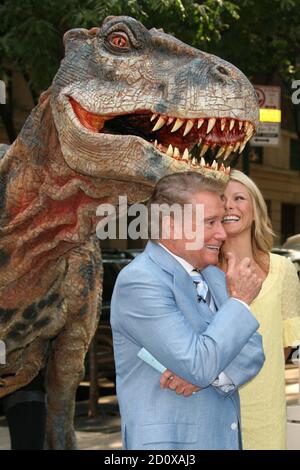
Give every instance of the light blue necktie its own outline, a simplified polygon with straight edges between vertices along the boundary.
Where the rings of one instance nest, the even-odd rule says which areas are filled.
[[[190,275],[192,278],[197,290],[199,302],[201,300],[203,300],[212,311],[215,311],[215,308],[214,303],[208,288],[207,284],[200,273],[200,272],[195,269],[191,271]]]

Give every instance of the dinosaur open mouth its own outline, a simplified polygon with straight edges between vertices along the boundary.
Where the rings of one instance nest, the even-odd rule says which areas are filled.
[[[172,158],[179,160],[191,161],[195,164],[199,162],[205,165],[204,157],[205,153],[210,158],[221,158],[225,161],[233,151],[241,153],[254,131],[253,123],[228,117],[202,117],[190,119],[178,118],[171,116],[157,114],[147,111],[138,111],[131,114],[112,116],[105,116],[89,112],[82,107],[77,101],[69,97],[73,110],[82,125],[88,129],[97,133],[138,136],[149,142],[161,152]]]

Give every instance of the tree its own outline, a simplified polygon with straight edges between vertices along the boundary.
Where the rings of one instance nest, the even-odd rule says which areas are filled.
[[[208,0],[201,2],[195,2],[191,0],[101,0],[46,0],[42,2],[38,0],[4,0],[4,4],[0,8],[0,77],[7,77],[7,68],[12,64],[22,72],[27,81],[35,101],[41,91],[49,86],[63,56],[62,36],[66,30],[76,27],[89,28],[100,24],[107,15],[125,15],[132,16],[144,23],[146,27],[164,27],[166,32],[170,32],[188,42],[205,41],[220,38],[221,34],[228,26],[228,21],[236,16],[236,7],[232,1]]]
[[[293,105],[291,101],[293,79],[300,79],[300,5],[298,0],[239,0],[238,5],[238,21],[234,22],[222,35],[222,40],[213,44],[213,52],[235,64],[251,79],[259,83],[268,85],[275,84],[283,87],[283,98],[290,108],[294,119],[294,125],[300,141],[300,125],[299,106]]]
[[[195,2],[191,0],[82,0],[22,0],[5,0],[0,7],[0,78],[7,83],[8,97],[7,106],[0,106],[0,114],[11,142],[16,138],[13,121],[13,99],[10,91],[11,75],[12,69],[18,69],[23,74],[34,101],[37,102],[38,97],[42,91],[48,88],[57,70],[64,53],[62,38],[64,33],[71,28],[78,27],[89,28],[100,24],[105,17],[111,15],[125,15],[132,16],[144,23],[148,27],[164,27],[166,31],[174,34],[189,43],[206,42],[219,39],[222,33],[236,16],[236,6],[230,0],[206,0],[202,2]]]
[[[161,28],[186,42],[206,51],[217,54],[233,63],[243,70],[250,78],[259,77],[261,83],[270,84],[274,82],[274,77],[279,77],[289,101],[291,94],[291,84],[293,80],[300,77],[300,15],[299,0],[207,0],[201,1],[183,0],[45,0],[5,0],[0,7],[0,79],[5,79],[8,85],[11,68],[18,68],[25,77],[35,102],[41,91],[49,86],[63,56],[62,36],[66,30],[75,27],[88,28],[100,24],[107,15],[130,15],[143,22],[145,26]],[[300,130],[297,121],[299,107],[293,106],[293,112],[297,131],[300,138]],[[9,125],[9,111],[13,107],[8,103],[6,111],[6,125]]]

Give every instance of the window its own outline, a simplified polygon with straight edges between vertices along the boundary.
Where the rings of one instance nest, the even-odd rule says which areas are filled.
[[[300,144],[299,140],[293,139],[291,139],[290,142],[290,169],[293,170],[300,171]]]
[[[255,163],[259,164],[263,164],[263,147],[258,147],[254,146],[256,147],[250,147],[249,154],[249,161]]]

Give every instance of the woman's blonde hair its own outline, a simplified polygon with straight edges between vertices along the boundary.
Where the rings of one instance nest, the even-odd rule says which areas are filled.
[[[261,192],[253,181],[245,174],[238,170],[232,170],[230,174],[230,181],[236,181],[242,184],[247,190],[251,198],[253,207],[254,217],[254,221],[251,230],[251,239],[254,257],[258,263],[257,256],[259,252],[264,252],[266,253],[270,251],[273,245],[274,234],[269,216],[268,215],[267,206]]]

